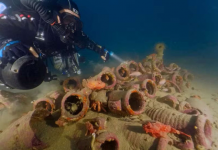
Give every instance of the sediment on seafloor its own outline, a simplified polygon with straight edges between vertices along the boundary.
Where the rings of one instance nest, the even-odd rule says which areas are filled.
[[[164,150],[177,148],[180,149],[198,149],[203,148],[208,149],[212,147],[212,127],[213,117],[211,112],[203,101],[203,97],[197,98],[192,94],[193,97],[187,99],[186,92],[194,89],[190,88],[190,84],[194,78],[192,74],[186,70],[181,69],[177,64],[173,63],[166,65],[163,60],[163,48],[156,49],[156,53],[149,55],[141,62],[137,62],[133,60],[123,62],[114,68],[104,67],[98,74],[94,75],[87,79],[83,79],[72,77],[66,79],[63,83],[63,90],[57,91],[34,101],[33,106],[34,110],[25,115],[13,123],[4,131],[0,135],[0,143],[4,145],[5,150],[12,148],[15,146],[24,148],[46,148],[49,150],[61,149],[90,150],[119,150],[130,149],[128,150],[153,149]],[[37,124],[41,121],[33,122],[33,115],[36,111],[43,116],[37,118],[44,122],[44,128],[46,128],[46,132],[37,128]],[[55,135],[57,131],[60,135],[52,142],[45,139],[50,139],[48,134]],[[167,127],[172,130],[165,132],[157,127]],[[145,122],[150,123],[149,130],[144,130]],[[47,117],[54,122],[52,125],[47,123]],[[49,117],[43,113],[48,111]],[[10,106],[5,103],[4,107]],[[17,131],[12,133],[10,130]],[[156,132],[156,136],[152,135]]]

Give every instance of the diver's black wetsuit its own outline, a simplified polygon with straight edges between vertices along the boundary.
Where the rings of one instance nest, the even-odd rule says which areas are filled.
[[[73,0],[0,0],[0,12],[1,10],[0,19],[0,80],[7,88],[21,89],[25,90],[34,88],[41,84],[44,81],[48,81],[55,80],[54,76],[50,73],[46,67],[49,66],[40,58],[48,58],[49,56],[53,56],[54,62],[61,63],[62,68],[59,70],[72,74],[70,72],[80,74],[78,67],[79,58],[81,62],[83,58],[78,55],[76,58],[75,45],[82,49],[86,48],[97,52],[104,61],[108,60],[110,56],[110,52],[103,47],[90,40],[87,35],[84,34],[82,30],[82,24],[77,6]],[[38,57],[40,56],[46,56],[44,57]],[[4,4],[8,7],[6,8]]]
[[[59,24],[55,24],[51,26],[55,21],[54,12],[52,11],[56,9],[56,6],[54,6],[52,1],[46,0],[48,2],[43,2],[36,0],[2,0],[0,1],[12,7],[7,9],[0,14],[0,30],[1,42],[8,39],[18,40],[27,45],[33,46],[33,41],[37,41],[41,50],[48,55],[52,55],[53,52],[62,50],[66,49],[66,44],[62,42],[54,31],[55,30],[60,34],[64,34],[64,30]],[[87,48],[95,51],[99,54],[99,48],[97,48],[97,44],[91,40],[81,31],[76,38],[75,45],[81,48]],[[4,45],[0,42],[0,46]]]

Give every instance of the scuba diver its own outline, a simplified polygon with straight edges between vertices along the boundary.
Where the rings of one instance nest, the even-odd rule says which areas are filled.
[[[52,62],[55,68],[61,71],[69,76],[74,73],[80,74],[79,63],[84,60],[78,53],[76,48],[83,49],[87,48],[98,53],[104,61],[109,60],[110,52],[90,39],[82,30],[83,25],[80,19],[80,14],[77,5],[71,0],[0,0],[0,79],[3,85],[8,88],[26,90],[34,88],[41,84],[44,81],[56,80],[56,77],[52,75],[48,70],[48,58],[52,58]]]

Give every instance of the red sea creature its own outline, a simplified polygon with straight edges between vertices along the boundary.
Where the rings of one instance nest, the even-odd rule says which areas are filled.
[[[97,112],[100,112],[102,110],[105,112],[107,112],[105,108],[103,107],[106,107],[102,102],[98,101],[94,101],[93,103],[92,101],[91,108],[94,108],[92,109],[97,110]]]
[[[167,138],[167,136],[168,138],[167,133],[182,134],[190,138],[191,138],[191,136],[173,128],[169,125],[165,125],[159,122],[149,122],[145,124],[143,124],[143,129],[144,129],[146,133],[150,133],[151,135],[152,136],[157,138],[162,137]]]
[[[91,103],[91,108],[93,108],[93,110],[97,110],[99,113],[102,109],[105,113],[106,111],[106,110],[108,98],[106,94],[108,92],[105,90],[101,90],[97,92],[96,91],[92,92],[90,96],[89,96]]]
[[[85,136],[89,135],[93,135],[92,134],[97,132],[96,128],[95,130],[94,127],[89,121],[84,124],[86,124],[86,128],[87,130]]]
[[[101,130],[101,131],[105,131],[106,127],[106,122],[107,124],[106,118],[100,117],[98,117],[93,119],[89,121],[88,121],[85,123],[87,131],[86,132],[85,136],[90,135],[92,135],[94,133],[98,134],[100,133],[96,133]]]
[[[105,83],[99,80],[88,79],[86,80],[87,84],[86,85],[89,89],[94,90],[98,90],[102,89],[106,86]]]

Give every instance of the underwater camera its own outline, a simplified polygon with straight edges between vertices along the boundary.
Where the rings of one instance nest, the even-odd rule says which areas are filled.
[[[10,88],[15,89],[25,90],[32,89],[40,85],[44,80],[46,73],[46,67],[44,63],[41,59],[36,58],[32,56],[23,56],[15,61],[14,63],[7,63],[3,66],[5,67],[0,67],[0,72],[1,72],[0,76],[0,80],[7,86]]]

